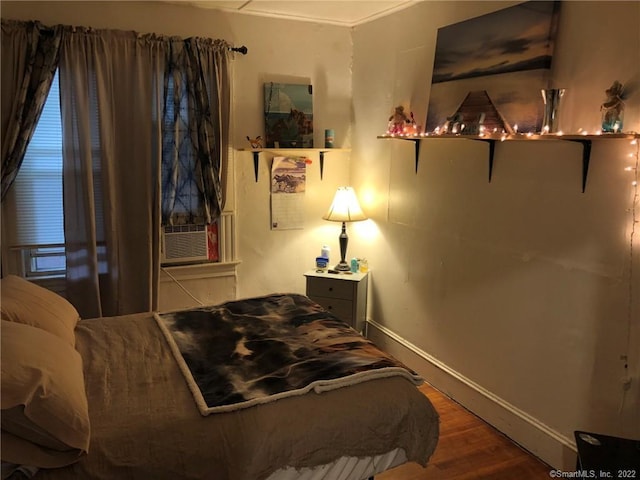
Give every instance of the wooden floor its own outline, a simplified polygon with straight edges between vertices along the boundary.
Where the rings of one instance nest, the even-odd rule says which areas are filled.
[[[549,479],[550,467],[512,442],[506,437],[461,406],[427,384],[419,388],[430,400],[440,415],[440,435],[437,447],[425,469],[416,464],[407,464],[375,476],[375,480],[462,480],[479,479],[502,480],[528,480]]]

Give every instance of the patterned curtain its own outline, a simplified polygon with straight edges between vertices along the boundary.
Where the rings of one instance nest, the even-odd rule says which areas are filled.
[[[199,224],[209,224],[216,221],[224,207],[226,176],[230,106],[229,44],[225,41],[199,38],[174,39],[170,41],[169,56],[164,80],[163,139],[162,164],[162,225]]]
[[[61,34],[61,27],[43,27],[39,22],[25,22],[2,20],[2,43],[1,101],[2,169],[2,184],[1,197],[3,201],[19,170],[29,142],[34,132],[48,94],[58,64]]]

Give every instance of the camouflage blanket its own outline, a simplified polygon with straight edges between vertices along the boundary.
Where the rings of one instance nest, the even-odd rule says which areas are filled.
[[[318,393],[381,377],[401,375],[418,385],[423,381],[417,374],[395,359],[377,348],[374,344],[305,296],[297,294],[276,294],[234,301],[214,306],[202,307],[154,315],[187,381],[202,415],[240,409],[294,395],[304,394],[312,390]]]

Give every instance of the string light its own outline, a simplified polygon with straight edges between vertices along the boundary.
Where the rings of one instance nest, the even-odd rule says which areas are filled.
[[[633,180],[631,184],[633,188],[631,207],[626,211],[631,213],[631,230],[629,236],[629,267],[628,294],[626,336],[626,343],[624,353],[619,357],[623,362],[624,378],[629,378],[628,365],[628,358],[630,350],[630,346],[633,318],[633,307],[635,299],[634,292],[634,257],[633,259],[635,237],[636,233],[637,215],[636,207],[638,203],[639,194],[638,187],[638,167],[640,159],[640,148],[636,137],[631,140],[630,144],[635,147],[635,152],[629,154],[629,157],[635,159],[634,164],[629,166],[625,167],[625,171],[635,171]],[[628,390],[628,388],[623,388],[619,409],[620,414],[623,410]]]

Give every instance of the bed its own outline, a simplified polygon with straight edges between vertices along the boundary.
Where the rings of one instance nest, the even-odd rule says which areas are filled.
[[[15,276],[2,279],[2,448],[3,476],[10,476],[12,471],[35,472],[35,480],[139,478],[168,479],[268,480],[308,479],[361,480],[408,461],[426,465],[438,441],[438,416],[428,399],[416,388],[415,372],[381,375],[335,386],[321,382],[322,389],[293,389],[291,395],[280,395],[273,401],[248,399],[203,411],[196,398],[197,388],[187,380],[185,365],[176,348],[181,341],[171,342],[157,314],[147,313],[106,318],[80,320],[75,309],[62,298]],[[324,315],[330,323],[337,320],[301,294],[278,295],[278,301],[308,302],[315,318]],[[367,341],[353,330],[347,343]],[[225,371],[228,378],[235,378],[237,371]],[[273,296],[249,300],[259,302]],[[250,313],[242,312],[250,324]]]

